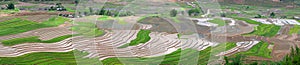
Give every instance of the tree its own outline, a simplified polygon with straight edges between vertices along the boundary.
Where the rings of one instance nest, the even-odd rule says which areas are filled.
[[[191,8],[188,12],[188,15],[191,16],[196,16],[200,14],[200,9],[194,8],[192,10]],[[192,15],[193,14],[195,15]]]
[[[75,2],[75,6],[77,6],[79,2],[79,0],[75,0],[74,4]]]
[[[15,7],[13,3],[9,3],[7,6],[7,9],[15,9]]]
[[[275,17],[275,13],[273,11],[270,15],[270,17],[274,18]]]
[[[89,7],[89,11],[92,15],[93,13],[93,8],[91,7]]]
[[[251,7],[248,6],[247,5],[245,9],[247,10]]]
[[[173,11],[172,9],[170,13],[171,17],[176,17],[177,13],[178,13],[177,10],[173,9]]]
[[[253,18],[261,18],[263,17],[259,14],[256,14],[258,15]]]
[[[225,13],[221,13],[221,17],[226,17],[226,14]]]

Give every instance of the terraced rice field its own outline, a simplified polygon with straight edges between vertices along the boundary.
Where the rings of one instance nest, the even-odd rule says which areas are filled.
[[[199,60],[196,63],[200,64],[198,65],[207,64],[208,60],[210,56],[211,49],[210,47],[208,48],[204,49],[206,50],[199,51],[191,49],[184,49],[186,50],[179,49],[169,54],[163,56],[148,58],[142,58],[144,57],[138,58],[121,58],[123,57],[115,58],[109,58],[101,61],[103,64],[112,65],[124,64],[125,65],[145,63],[152,64],[158,64],[156,63],[163,65],[174,65],[181,64],[185,64],[187,63],[183,63],[181,62],[187,61],[192,59],[195,60]],[[193,55],[195,54],[199,56],[200,57],[194,57]],[[189,63],[193,63],[191,62],[189,61]],[[122,60],[117,60],[120,59]]]
[[[77,65],[75,64],[88,65],[99,64],[101,63],[98,59],[94,58],[83,58],[84,56],[88,54],[88,53],[77,51],[79,50],[73,50],[75,51],[65,52],[46,52],[32,53],[16,57],[0,57],[0,64],[5,64],[28,65],[35,65],[33,64],[42,65]]]
[[[279,31],[281,27],[279,26],[273,25],[275,24],[270,25],[266,24],[260,24],[259,26],[255,27],[255,30],[253,32],[245,34],[243,35],[256,35],[261,36],[272,37],[276,35]]]
[[[140,30],[137,35],[137,38],[133,40],[129,43],[127,44],[129,45],[126,44],[118,48],[124,48],[130,46],[134,46],[142,43],[146,43],[147,42],[151,39],[149,35],[151,32],[150,30]]]
[[[100,60],[103,60],[108,58],[119,57],[155,57],[165,55],[177,50],[179,47],[183,50],[190,49],[194,49],[193,51],[197,52],[201,50],[205,50],[205,49],[213,44],[213,43],[203,39],[192,38],[190,39],[178,39],[177,34],[162,33],[156,32],[148,32],[150,37],[151,37],[149,41],[143,44],[133,46],[119,49],[116,47],[119,47],[128,43],[132,40],[136,39],[139,30],[113,30],[111,31],[107,31],[105,32],[107,33],[102,36],[93,38],[76,37],[68,38],[68,39],[57,42],[51,44],[35,43],[22,44],[14,45],[10,47],[2,47],[0,48],[3,53],[0,53],[0,56],[5,57],[15,57],[22,56],[25,54],[31,53],[48,52],[68,52],[75,49],[89,53],[89,54],[84,56],[84,58],[96,58]],[[150,29],[152,25],[140,24],[139,25],[140,29]],[[9,49],[16,49],[14,50],[7,50]],[[32,47],[27,47],[27,46],[31,46]],[[18,53],[19,54],[14,54],[14,53]],[[84,42],[86,43],[81,43]],[[138,49],[141,48],[143,49]]]
[[[75,24],[77,25],[72,26],[71,30],[72,30],[82,35],[90,37],[94,37],[99,36],[104,34],[104,31],[99,29],[100,28],[96,28],[98,27],[94,24],[89,22],[76,22]]]
[[[296,34],[294,33],[299,34],[300,34],[300,26],[298,25],[294,25],[293,28],[290,29],[289,34]]]
[[[1,41],[4,46],[11,46],[24,43],[53,43],[61,41],[68,38],[72,37],[72,35],[64,35],[66,36],[62,36],[48,40],[44,40],[38,39],[39,37],[38,36],[30,37],[22,38],[18,38],[7,40],[3,40]]]
[[[103,63],[104,65],[117,64],[162,64],[164,65],[185,64],[193,65],[193,63],[201,64],[207,64],[207,62],[212,55],[210,55],[212,46],[216,44],[215,42],[211,42],[205,39],[200,39],[196,36],[188,35],[183,35],[176,33],[170,33],[159,31],[151,31],[152,25],[146,24],[142,24],[138,23],[139,28],[136,30],[103,30],[98,28],[94,23],[82,22],[76,22],[74,26],[71,27],[71,31],[72,30],[80,35],[73,37],[69,35],[64,36],[61,34],[70,34],[69,30],[63,31],[69,28],[66,27],[50,28],[49,29],[41,27],[42,29],[33,30],[30,32],[20,32],[7,37],[3,36],[0,36],[0,39],[5,46],[0,45],[0,59],[3,64],[46,64],[73,65],[79,63],[90,65]],[[226,51],[229,51],[229,53],[225,52],[219,55],[228,55],[233,53],[237,53],[236,50],[245,49],[251,48],[250,51],[252,46],[257,43],[251,41],[244,44],[245,45],[238,46],[234,43],[229,43],[225,45]],[[46,25],[46,23],[48,27],[58,26],[68,19],[60,19],[52,18],[45,22],[40,23],[27,21],[27,23],[21,22],[24,24]],[[21,19],[14,20],[6,22],[0,22],[4,25],[10,22],[14,23],[20,21],[26,21]],[[269,46],[261,44],[258,51],[268,51],[260,48]],[[262,56],[269,57],[261,53],[255,51],[258,55],[254,56]],[[45,32],[39,33],[40,31],[44,31],[46,30],[51,30],[52,32],[47,31]],[[51,37],[45,40],[42,36]],[[264,29],[263,26],[262,28],[258,28],[258,30]],[[249,53],[244,54],[252,54],[252,52],[247,52]],[[4,26],[2,28],[10,28]],[[36,34],[40,34],[40,36],[36,36]],[[88,38],[83,36],[91,36]],[[45,43],[52,43],[50,44],[43,44]],[[14,26],[18,28],[18,25]],[[29,36],[25,36],[26,33]],[[231,52],[232,48],[233,49],[232,53]],[[28,58],[28,60],[24,60]]]
[[[267,43],[262,41],[260,42],[259,43],[255,45],[247,51],[245,52],[240,52],[234,55],[233,56],[241,54],[241,55],[250,56],[255,56],[267,58],[272,58],[271,54],[272,50],[270,49],[268,49],[269,43]]]
[[[230,56],[236,53],[243,51],[247,51],[251,48],[258,43],[260,42],[258,41],[242,41],[244,42],[240,42],[234,43],[237,45],[234,45],[230,43],[227,45],[226,43],[226,50],[223,51],[225,52],[220,51],[222,52],[216,55],[217,56]],[[220,50],[225,49],[221,47],[219,48],[222,48],[218,50]],[[224,43],[223,46],[225,46]],[[220,45],[222,45],[221,43]]]
[[[234,17],[233,18],[237,20],[241,20],[246,22],[250,24],[257,24],[258,25],[263,23],[261,23],[247,18]]]
[[[218,24],[218,26],[222,26],[226,25],[226,21],[222,20],[223,19],[219,19],[215,18],[217,19],[209,20],[207,21],[213,23]]]
[[[67,20],[69,20],[62,17],[54,17],[52,18],[51,18],[47,21],[40,23],[31,21],[25,20],[18,18],[13,19],[2,22],[0,22],[0,36],[7,35],[16,34],[29,31],[32,30],[38,29],[41,28],[52,27],[57,26],[64,23]]]
[[[109,20],[113,20],[113,18],[109,16],[102,16],[100,17],[96,20],[104,21]]]
[[[272,37],[276,35],[279,31],[281,27],[279,26],[277,26],[273,24],[263,24],[261,23],[247,18],[233,17],[235,19],[244,21],[250,24],[255,24],[259,26],[256,26],[254,31],[250,33],[244,34],[242,35],[256,35],[261,36]]]
[[[236,45],[236,44],[232,42],[228,42],[227,44],[226,42],[226,48],[225,46],[226,50],[229,50],[237,46]]]

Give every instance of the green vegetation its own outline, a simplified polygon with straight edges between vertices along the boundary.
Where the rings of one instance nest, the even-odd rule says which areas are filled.
[[[128,23],[123,20],[125,19],[119,18],[117,20],[119,25],[120,24],[126,24]]]
[[[145,43],[149,41],[151,39],[149,35],[151,32],[150,30],[140,30],[137,35],[137,38],[131,41],[131,42],[120,47],[118,48],[124,48],[130,46],[139,45],[137,44]]]
[[[66,7],[66,9],[65,7],[66,11],[71,12],[75,12],[77,11],[71,8]]]
[[[234,55],[235,56],[240,55],[251,56],[255,56],[267,58],[272,58],[271,54],[272,50],[270,49],[268,49],[269,44],[266,42],[261,41],[260,43],[259,41],[259,43],[255,45],[247,51],[243,52],[240,52]]]
[[[295,47],[297,48],[292,48],[291,53],[284,58],[283,60],[276,64],[287,65],[299,65],[300,63],[300,51],[299,47]]]
[[[157,14],[149,14],[151,15],[146,15],[139,18],[138,21],[139,22],[141,22],[145,19],[149,17],[159,17],[161,15]]]
[[[183,34],[179,33],[176,35],[178,36],[176,37],[180,39],[182,35]]]
[[[177,65],[178,63],[185,64],[191,63],[194,62],[198,62],[199,65],[206,65],[208,60],[209,60],[211,47],[210,47],[206,49],[201,51],[197,51],[192,49],[187,49],[183,50],[179,49],[176,51],[171,53],[164,56],[157,57],[145,58],[109,58],[102,60],[102,63],[105,65],[115,65],[117,64],[122,65],[126,65],[142,63],[152,64],[159,63],[162,65]],[[123,62],[122,64],[120,61],[120,60]]]
[[[227,42],[229,43],[226,43],[226,50],[229,50],[235,47],[236,47],[236,43],[231,42]]]
[[[185,8],[194,8],[192,6],[185,4],[187,3],[180,2],[176,2],[176,5],[177,3],[180,7]]]
[[[299,65],[300,63],[300,59],[299,61],[300,57],[300,51],[299,47],[295,47],[297,48],[292,48],[291,53],[287,55],[286,55],[284,59],[280,61],[257,61],[250,63],[246,63],[241,60],[243,60],[245,56],[241,55],[237,55],[237,56],[231,58],[229,57],[225,57],[226,64],[224,65]]]
[[[199,16],[201,13],[202,12],[200,8],[193,8],[189,10],[188,11],[188,15],[191,16]]]
[[[77,50],[73,50],[75,51],[65,52],[44,52],[34,53],[26,54],[21,56],[15,57],[0,57],[0,64],[3,65],[9,64],[18,65],[78,65],[76,64],[85,65],[99,65],[101,62],[96,58],[82,58],[87,55],[89,54],[85,52],[81,52]]]
[[[72,35],[64,35],[66,36],[62,36],[48,40],[40,40],[38,36],[30,37],[22,38],[18,38],[7,40],[5,40],[1,41],[4,46],[11,46],[24,43],[36,43],[34,42],[41,43],[52,43],[61,41],[68,38],[72,37]]]
[[[88,22],[76,22],[74,23],[78,25],[71,26],[73,27],[70,29],[80,34],[81,35],[83,35],[89,37],[95,37],[103,35],[105,32],[104,31],[99,29],[96,25],[96,24]]]
[[[273,24],[263,24],[259,22],[257,22],[253,20],[246,18],[232,17],[235,19],[244,21],[250,24],[255,24],[259,26],[256,26],[254,31],[250,33],[244,34],[242,35],[257,35],[261,36],[272,37],[276,35],[279,31],[281,27]]]
[[[273,11],[270,15],[270,17],[274,18],[275,17],[275,13]]]
[[[215,18],[217,19],[209,20],[207,21],[213,23],[218,24],[218,26],[222,26],[226,25],[226,21],[225,21],[221,19]]]
[[[177,10],[174,9],[170,11],[170,16],[172,17],[176,17],[177,13],[178,13]]]
[[[50,26],[58,26],[65,23],[67,20],[68,22],[68,19],[63,17],[58,16],[56,17],[52,17],[48,19],[50,20],[42,22],[41,24],[47,25]]]
[[[236,55],[236,56],[232,58],[226,57],[224,57],[226,63],[224,64],[227,65],[243,65],[242,59],[246,56],[238,55]],[[257,65],[256,63],[255,65]]]
[[[218,45],[212,48],[214,49],[212,50],[221,51],[219,52],[229,50],[235,47],[236,47],[236,43],[232,42],[226,42],[228,43],[223,43]]]
[[[295,34],[293,33],[300,34],[300,26],[298,25],[294,25],[294,27],[290,29],[289,34]]]
[[[18,18],[16,18],[9,20],[1,22],[0,23],[0,36],[6,35],[15,34],[26,32],[31,30],[40,29],[38,28],[54,27],[64,23],[67,19],[68,21],[68,19],[61,17],[53,17],[51,18],[47,21],[41,23],[25,20]]]
[[[0,1],[0,5],[6,5],[11,3],[15,4],[19,4],[18,1],[2,1],[1,3]]]
[[[100,17],[96,20],[104,21],[108,20],[112,20],[113,19],[109,16],[102,16]]]
[[[257,24],[258,25],[263,23],[261,23],[256,21],[246,18],[235,17],[231,17],[235,19],[244,21],[250,24]]]
[[[7,9],[14,10],[15,9],[15,5],[13,3],[10,3],[7,5]]]
[[[244,34],[242,35],[257,35],[262,36],[271,37],[275,36],[280,29],[280,26],[279,26],[272,24],[273,25],[265,24],[260,24],[259,26],[255,27],[255,30],[254,31],[250,33]]]
[[[18,8],[14,8],[16,9],[8,10],[0,10],[0,15],[2,13],[9,14],[16,13],[20,11]]]

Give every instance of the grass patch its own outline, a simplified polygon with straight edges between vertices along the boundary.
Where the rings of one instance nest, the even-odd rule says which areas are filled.
[[[293,33],[300,34],[300,25],[294,25],[294,27],[290,29],[289,34],[295,34]]]
[[[244,34],[242,35],[257,35],[261,36],[272,37],[276,35],[277,33],[277,31],[278,33],[281,27],[273,24],[272,25],[266,24],[261,24],[258,26],[256,26],[254,31],[250,33]]]
[[[75,12],[77,11],[71,8],[67,7],[66,8],[65,7],[66,11],[71,12]]]
[[[120,48],[125,48],[129,46],[139,45],[138,44],[149,42],[148,41],[152,38],[148,35],[152,32],[149,30],[140,30],[137,35],[137,38],[131,41],[131,42],[119,47]]]
[[[72,35],[64,35],[66,36],[62,36],[48,40],[40,40],[38,36],[30,37],[21,38],[17,38],[9,40],[5,40],[1,41],[4,46],[11,46],[24,43],[36,43],[34,42],[41,43],[52,43],[61,41],[68,38],[72,37]]]
[[[215,18],[217,19],[209,20],[207,21],[213,23],[218,24],[218,26],[222,26],[226,25],[226,21],[225,21],[221,19]]]
[[[231,42],[227,42],[229,43],[226,43],[226,50],[229,50],[235,47],[236,47],[236,43]]]
[[[68,21],[68,19],[61,17],[53,17],[51,18],[47,21],[41,23],[25,20],[18,18],[16,18],[9,20],[1,22],[0,23],[0,36],[8,35],[12,34],[16,34],[26,32],[31,30],[40,29],[38,28],[54,27],[64,23],[67,19]]]
[[[10,14],[19,12],[20,10],[17,8],[13,9],[15,10],[0,10],[0,13]]]
[[[108,16],[100,16],[102,17],[97,18],[97,20],[103,21],[110,20],[114,19]]]
[[[88,22],[75,22],[76,25],[72,26],[71,30],[75,31],[76,32],[80,34],[78,35],[83,35],[89,37],[95,37],[103,35],[105,32],[104,31],[99,29],[100,28],[97,28],[96,24]]]
[[[271,54],[272,50],[270,49],[268,49],[269,44],[266,42],[261,41],[260,43],[259,41],[259,43],[255,45],[247,51],[245,52],[240,52],[236,54],[233,55],[239,55],[239,54],[247,56],[255,56],[267,58],[272,58]]]
[[[50,20],[42,22],[42,24],[53,26],[58,26],[65,23],[65,21],[68,21],[68,19],[63,17],[58,16],[56,17],[52,17],[48,19]]]
[[[261,23],[247,18],[234,17],[231,17],[235,19],[244,21],[250,24],[255,24],[259,25],[263,23]]]
[[[82,58],[87,55],[88,55],[88,53],[77,51],[79,50],[73,50],[75,51],[65,52],[44,52],[34,53],[26,54],[21,56],[15,57],[0,57],[0,64],[3,65],[9,64],[16,65],[78,65],[76,64],[85,65],[97,65],[101,63],[97,58]]]

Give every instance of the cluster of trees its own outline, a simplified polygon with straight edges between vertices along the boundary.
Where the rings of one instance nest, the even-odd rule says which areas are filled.
[[[191,16],[199,16],[202,11],[200,10],[202,9],[197,8],[193,8],[189,10],[188,11],[188,15]]]
[[[52,6],[48,9],[51,11],[55,10],[56,11],[66,11],[66,9],[63,5],[62,7],[62,3],[58,3],[54,6]]]
[[[266,17],[260,14],[256,14],[258,15],[253,18],[266,18]],[[269,16],[271,18],[275,18],[276,14],[273,12],[271,12]],[[280,17],[282,18],[286,18],[286,16],[282,16],[284,17]]]
[[[74,2],[76,7],[79,3],[79,0],[75,0]]]
[[[263,61],[250,63],[250,65],[300,65],[300,48],[298,47],[294,48],[293,47],[290,54],[285,56],[285,58],[281,61],[276,62],[274,61]],[[241,60],[246,56],[240,55],[235,56],[237,57],[231,58],[226,57],[224,58],[225,60],[225,65],[244,65],[244,62]]]
[[[94,10],[94,9],[90,7],[89,10],[89,12],[79,12],[79,14],[88,15],[98,15],[113,16],[127,16],[134,15],[134,13],[129,11],[126,11],[114,8],[103,8],[99,10]]]
[[[3,9],[4,11],[4,9],[13,10],[15,9],[15,5],[13,3],[9,3],[6,5],[6,9],[5,7],[1,7],[0,11],[1,10]]]
[[[172,17],[176,17],[178,12],[176,12],[178,11],[174,9],[170,11],[170,16]]]

